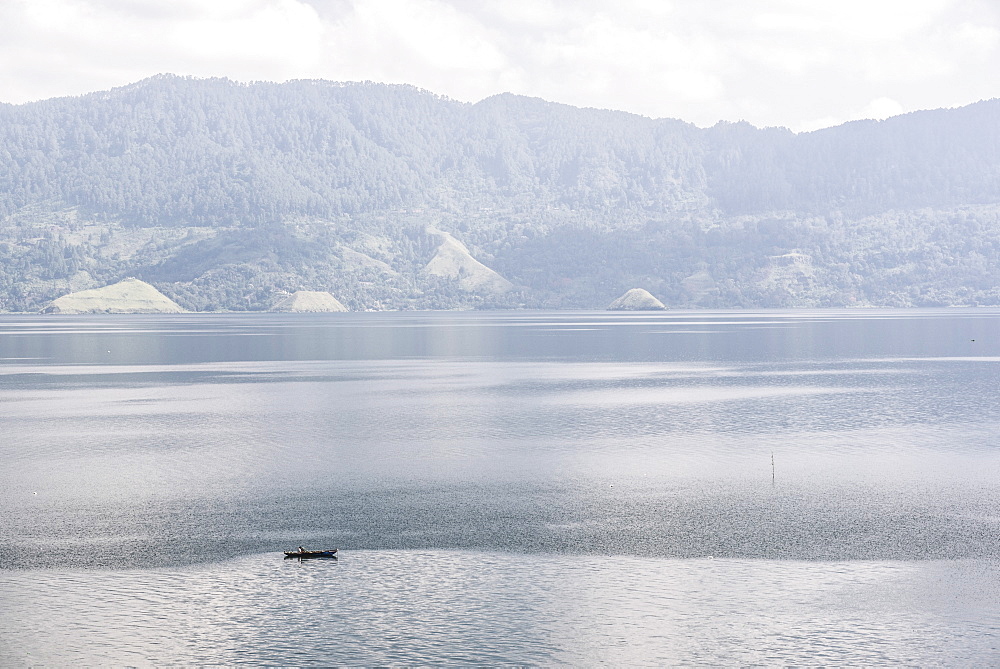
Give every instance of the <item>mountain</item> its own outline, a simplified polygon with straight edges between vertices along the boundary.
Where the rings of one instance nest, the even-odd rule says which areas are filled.
[[[331,292],[353,310],[431,308],[602,308],[630,287],[643,286],[671,307],[1000,305],[1000,101],[990,100],[957,109],[917,112],[881,121],[860,121],[806,134],[728,122],[704,130],[680,121],[574,107],[504,93],[469,105],[408,86],[318,81],[243,84],[163,75],[109,91],[18,105],[0,104],[0,311],[34,311],[61,294],[138,276],[189,310],[265,310],[282,295],[300,290]]]

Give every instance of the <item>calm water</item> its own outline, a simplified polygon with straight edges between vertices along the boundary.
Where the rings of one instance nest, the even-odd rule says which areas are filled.
[[[996,663],[1000,646],[1000,310],[588,313],[486,313],[73,317],[0,315],[0,664],[502,664]],[[339,561],[283,561],[279,552],[299,545],[342,548]]]

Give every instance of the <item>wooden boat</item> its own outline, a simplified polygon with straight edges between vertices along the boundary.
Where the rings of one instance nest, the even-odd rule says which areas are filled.
[[[337,556],[338,549],[331,549],[333,550],[319,551],[285,551],[284,554],[286,559],[291,558],[297,558],[301,559],[312,558],[336,558]]]

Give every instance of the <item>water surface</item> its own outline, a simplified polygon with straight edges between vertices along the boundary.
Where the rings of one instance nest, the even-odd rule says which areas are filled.
[[[0,317],[0,597],[0,661],[52,663],[590,663],[926,662],[991,658],[997,611],[993,591],[1000,548],[1000,398],[1000,313],[993,309],[916,311],[677,312],[638,314],[512,312],[494,313]],[[340,563],[287,565],[279,552],[300,545],[344,548]],[[308,622],[279,615],[284,605],[329,613]],[[185,628],[198,601],[211,607],[202,629]],[[66,615],[38,619],[27,612],[58,601]]]

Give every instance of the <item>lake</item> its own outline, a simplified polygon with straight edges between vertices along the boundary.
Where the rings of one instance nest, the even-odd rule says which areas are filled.
[[[935,664],[992,664],[1000,655],[1000,309],[704,311],[636,313],[572,312],[481,312],[123,316],[0,316],[0,665],[53,664]],[[299,547],[341,549],[339,560],[283,560],[281,552]]]

